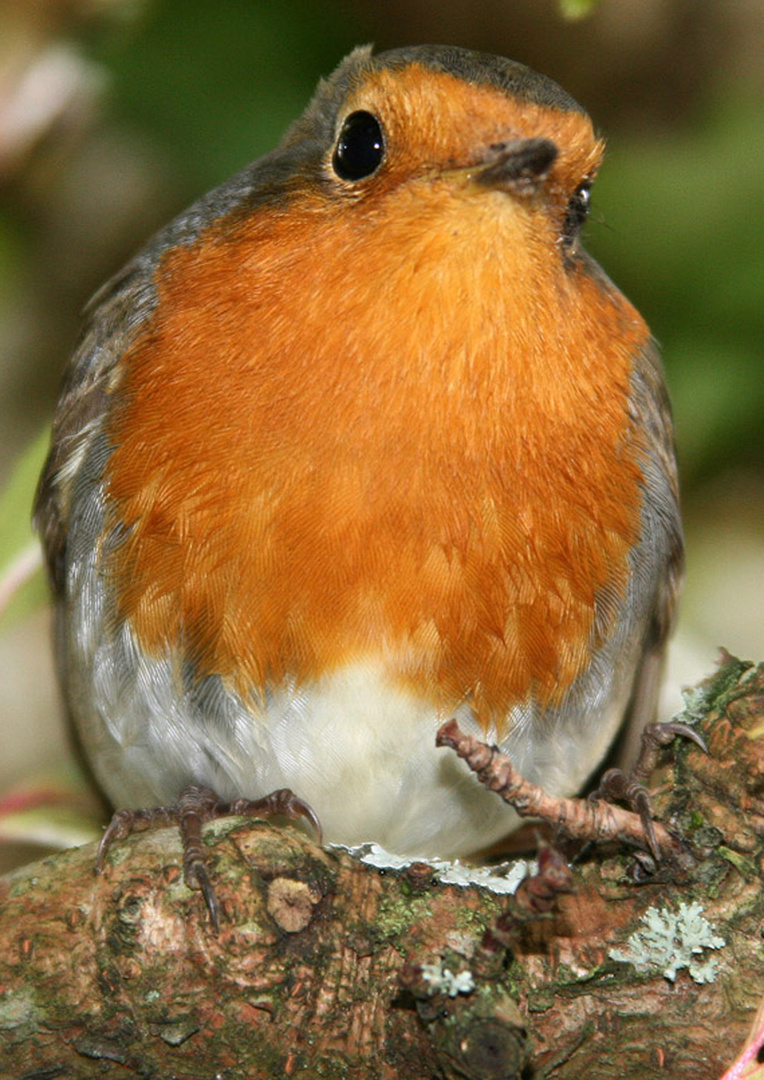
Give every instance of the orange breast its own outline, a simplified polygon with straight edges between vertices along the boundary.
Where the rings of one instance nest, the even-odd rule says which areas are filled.
[[[629,550],[639,532],[639,433],[632,428],[626,404],[633,356],[648,335],[642,319],[616,291],[599,285],[581,269],[567,273],[539,211],[497,213],[502,193],[453,193],[446,180],[424,179],[369,203],[327,205],[318,194],[207,233],[197,244],[169,252],[158,269],[158,311],[131,347],[109,427],[114,446],[108,473],[112,520],[131,527],[108,567],[119,586],[120,606],[145,648],[155,653],[180,640],[200,674],[218,672],[244,695],[291,677],[299,682],[369,655],[384,659],[392,679],[414,684],[445,709],[469,698],[486,723],[532,692],[544,701],[558,701],[587,661],[594,634],[595,597],[601,589],[624,590]]]

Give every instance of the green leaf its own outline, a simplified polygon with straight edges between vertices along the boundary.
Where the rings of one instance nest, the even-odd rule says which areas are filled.
[[[563,18],[573,21],[584,19],[590,15],[601,0],[559,0],[560,11]]]
[[[47,589],[42,571],[42,555],[39,541],[34,534],[31,523],[32,501],[49,443],[49,431],[45,429],[19,459],[5,488],[0,495],[0,630],[5,630],[13,623],[44,604],[47,598]]]

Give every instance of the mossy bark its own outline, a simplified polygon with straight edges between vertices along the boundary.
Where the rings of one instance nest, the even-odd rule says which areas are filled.
[[[710,753],[684,743],[667,750],[651,782],[656,815],[692,856],[683,872],[667,867],[638,884],[633,852],[618,844],[581,850],[572,866],[573,892],[560,895],[555,913],[515,924],[506,954],[486,951],[486,930],[501,924],[508,898],[474,887],[443,885],[423,864],[383,873],[336,851],[323,851],[298,830],[229,818],[204,829],[210,866],[222,913],[220,932],[213,935],[201,895],[184,886],[176,831],[137,834],[112,849],[105,874],[95,877],[93,848],[69,851],[0,879],[0,1077],[139,1077],[240,1080],[286,1076],[419,1079],[437,1076],[485,1080],[522,1076],[712,1080],[728,1066],[744,1041],[764,991],[764,671],[725,658],[718,672],[699,689],[691,706]],[[649,907],[671,914],[695,900],[725,945],[712,953],[717,968],[714,982],[698,983],[684,967],[671,982],[659,967],[642,970],[609,954],[624,947]]]

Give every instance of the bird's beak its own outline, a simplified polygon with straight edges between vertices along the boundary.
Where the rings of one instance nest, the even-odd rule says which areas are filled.
[[[535,193],[546,179],[558,155],[557,145],[549,139],[539,138],[514,139],[491,145],[486,151],[480,163],[471,170],[473,180],[483,186],[529,195]]]

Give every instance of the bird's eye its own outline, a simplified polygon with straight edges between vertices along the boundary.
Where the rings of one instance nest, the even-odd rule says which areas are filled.
[[[383,133],[380,123],[374,115],[366,111],[357,111],[350,114],[344,122],[338,139],[332,162],[334,170],[341,179],[349,181],[358,181],[371,175],[378,169],[384,158],[385,148]]]
[[[563,238],[567,244],[572,244],[581,230],[587,219],[589,211],[591,194],[591,181],[584,181],[575,191],[569,201],[563,226]]]

